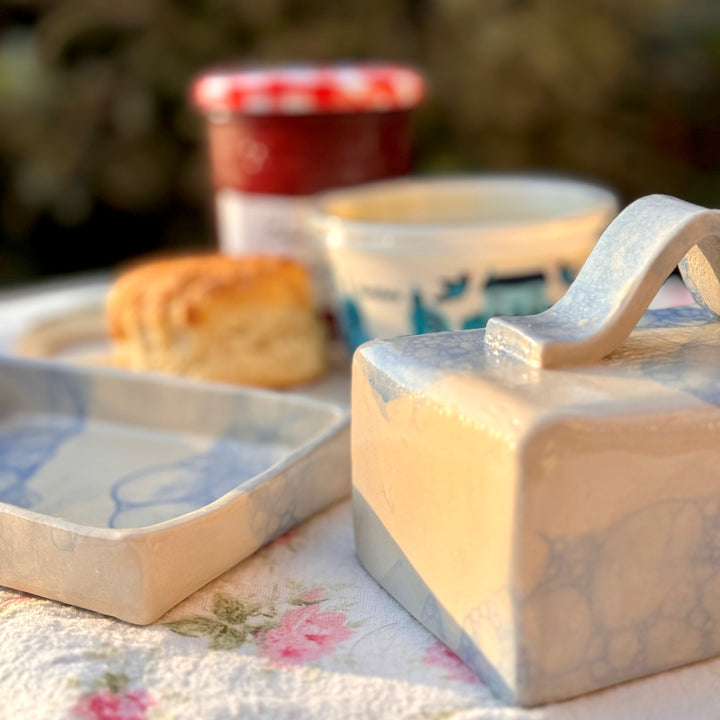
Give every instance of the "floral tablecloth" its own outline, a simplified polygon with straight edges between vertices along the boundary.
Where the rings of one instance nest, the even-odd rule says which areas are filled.
[[[0,718],[111,720],[277,718],[358,718],[532,720],[716,718],[720,715],[720,660],[709,661],[630,683],[566,703],[530,710],[506,707],[462,663],[418,623],[364,572],[355,555],[350,501],[342,502],[295,528],[186,599],[153,625],[140,627],[62,604],[0,587]],[[32,302],[0,303],[0,352],[11,352],[12,335],[27,318]]]
[[[284,535],[188,598],[151,626],[139,627],[69,606],[4,589],[0,593],[0,717],[99,720],[282,718],[399,718],[409,720],[532,718],[538,720],[645,718],[715,718],[720,707],[720,661],[708,662],[621,686],[570,702],[529,711],[506,707],[469,670],[366,575],[355,558],[350,503],[344,501]]]

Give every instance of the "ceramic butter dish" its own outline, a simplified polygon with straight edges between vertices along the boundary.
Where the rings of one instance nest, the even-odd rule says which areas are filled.
[[[55,364],[1,359],[0,364],[0,584],[117,617],[136,624],[151,623],[184,598],[302,520],[349,493],[349,417],[345,408],[295,395],[98,368],[63,367]]]
[[[503,698],[526,706],[556,701],[720,653],[720,333],[717,268],[720,213],[662,196],[650,196],[630,205],[606,230],[572,287],[553,308],[534,317],[492,319],[488,328],[375,341],[362,346],[355,355],[353,373],[352,447],[354,516],[358,554],[366,569],[403,605],[460,656]],[[684,279],[701,304],[644,313],[657,289],[680,260]]]

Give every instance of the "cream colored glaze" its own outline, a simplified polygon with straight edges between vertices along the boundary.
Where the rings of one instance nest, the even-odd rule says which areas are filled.
[[[720,394],[717,389],[720,325],[696,307],[650,316],[616,352],[595,366],[546,371],[477,350],[483,334],[452,333],[371,343],[356,354],[353,383],[353,486],[382,526],[359,537],[360,557],[395,552],[383,533],[388,533],[403,557],[392,556],[396,568],[404,564],[418,574],[427,592],[398,581],[403,575],[388,569],[375,575],[422,620],[421,608],[436,603],[451,621],[428,619],[427,625],[510,700],[529,705],[558,700],[720,653]],[[484,675],[488,664],[495,674]]]
[[[453,615],[463,617],[472,611],[480,598],[496,598],[510,582],[516,468],[511,442],[486,428],[482,432],[476,425],[419,396],[408,395],[384,405],[384,415],[365,376],[356,372],[353,382],[352,464],[355,485],[403,550],[425,583],[436,589],[437,599]],[[511,676],[515,666],[513,648],[505,645],[490,648],[491,637],[489,633],[485,649],[489,657]],[[506,595],[493,608],[501,625],[514,625],[513,608]],[[477,454],[494,458],[492,463],[478,465]]]

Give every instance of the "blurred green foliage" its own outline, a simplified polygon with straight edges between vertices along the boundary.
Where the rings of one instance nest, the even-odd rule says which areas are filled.
[[[385,59],[416,63],[429,77],[429,97],[414,117],[418,172],[547,169],[589,177],[617,187],[624,201],[652,192],[664,192],[712,206],[720,206],[720,8],[703,0],[291,0],[2,0],[0,8],[0,282],[108,266],[134,254],[159,249],[214,244],[202,120],[186,100],[191,77],[209,64],[231,60],[274,61]]]

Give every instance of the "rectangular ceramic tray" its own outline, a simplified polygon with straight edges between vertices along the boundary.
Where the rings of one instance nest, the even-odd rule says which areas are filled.
[[[137,624],[149,624],[184,598],[298,522],[350,493],[350,475],[347,409],[305,397],[98,368],[84,368],[0,358],[0,584],[107,614]]]

